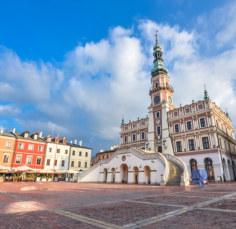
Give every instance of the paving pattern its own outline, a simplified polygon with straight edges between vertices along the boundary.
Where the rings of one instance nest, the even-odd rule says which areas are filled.
[[[197,229],[214,228],[236,228],[236,183],[215,184],[211,184],[201,188],[197,186],[183,187],[176,187],[170,186],[166,187],[160,186],[106,184],[89,184],[67,183],[60,182],[56,183],[0,183],[0,229],[8,228],[17,229],[34,229],[79,228],[83,229],[97,228],[118,229],[125,228],[129,229],[142,228],[148,229],[171,228],[179,229],[192,228]]]

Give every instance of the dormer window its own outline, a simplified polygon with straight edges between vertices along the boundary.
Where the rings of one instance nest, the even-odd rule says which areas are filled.
[[[33,139],[36,140],[37,140],[38,136],[39,135],[35,134],[34,135]]]
[[[29,137],[29,133],[27,132],[25,132],[24,135],[25,138],[28,138]]]

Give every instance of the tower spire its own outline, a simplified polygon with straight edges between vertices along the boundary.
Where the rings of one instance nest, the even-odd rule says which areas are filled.
[[[209,98],[208,92],[207,91],[205,83],[204,86],[204,100],[208,100]]]
[[[162,58],[163,53],[162,49],[159,43],[158,36],[158,29],[155,34],[155,44],[153,48],[153,54],[154,58],[153,65],[154,63],[152,70],[152,76],[154,76],[160,73],[161,72],[167,73],[167,71],[165,67],[163,57]]]

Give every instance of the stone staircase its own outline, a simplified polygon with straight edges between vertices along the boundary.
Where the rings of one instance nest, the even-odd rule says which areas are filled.
[[[168,163],[169,171],[168,177],[166,183],[166,185],[189,185],[189,175],[188,173],[186,164],[179,158],[173,155],[169,154],[163,154],[163,155],[166,159]]]
[[[181,183],[181,179],[182,169],[174,163],[172,161],[168,161],[169,165],[169,175],[166,185],[180,185]]]

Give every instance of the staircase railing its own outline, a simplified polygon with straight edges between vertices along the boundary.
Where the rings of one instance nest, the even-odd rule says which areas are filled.
[[[189,185],[190,183],[190,179],[187,167],[183,160],[173,155],[169,154],[165,154],[165,157],[169,160],[176,164],[178,166],[183,170],[183,174],[181,176],[181,184],[185,185]]]

